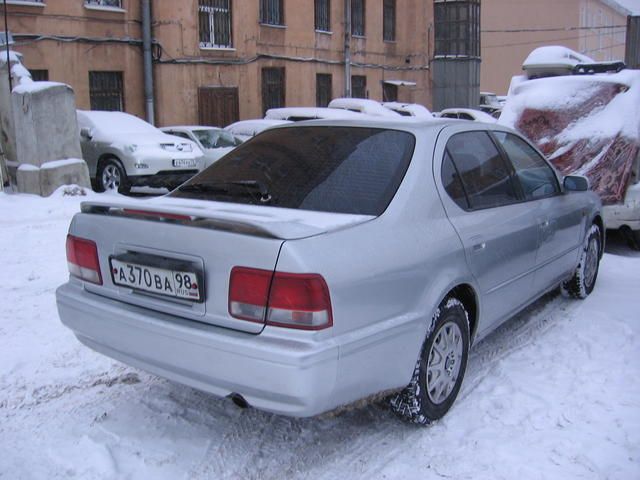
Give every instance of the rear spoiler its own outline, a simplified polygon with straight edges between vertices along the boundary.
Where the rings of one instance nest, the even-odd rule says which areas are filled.
[[[281,239],[278,235],[266,225],[242,220],[225,215],[221,212],[192,211],[192,209],[186,209],[164,208],[157,206],[129,204],[111,204],[104,202],[81,202],[81,212],[85,214],[100,215],[127,218],[145,221],[168,223],[182,225],[189,227],[201,228],[226,231],[241,234],[268,238]]]

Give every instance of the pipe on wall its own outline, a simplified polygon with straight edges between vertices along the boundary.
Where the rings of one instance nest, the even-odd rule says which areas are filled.
[[[145,108],[147,121],[155,126],[154,95],[153,68],[152,49],[151,24],[151,0],[141,0],[142,16],[143,52],[144,88]]]

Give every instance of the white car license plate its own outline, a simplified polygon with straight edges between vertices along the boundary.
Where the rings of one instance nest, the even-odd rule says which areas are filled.
[[[111,258],[111,273],[114,284],[127,287],[146,291],[162,295],[193,300],[200,301],[200,290],[197,276],[194,272],[178,271],[164,269],[127,262]]]
[[[173,166],[182,168],[189,167],[196,167],[196,159],[174,159],[173,162]]]

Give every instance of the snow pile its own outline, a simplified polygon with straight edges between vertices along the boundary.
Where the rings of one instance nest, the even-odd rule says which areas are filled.
[[[328,108],[312,107],[289,107],[285,108],[276,108],[267,110],[265,117],[265,119],[277,120],[306,119],[354,119],[363,118],[363,115],[359,113],[346,110]]]
[[[37,171],[42,169],[44,170],[57,168],[70,165],[80,164],[84,164],[86,162],[82,159],[72,158],[67,158],[69,159],[64,159],[45,162],[39,167],[34,165],[28,164],[20,164],[17,170],[26,171]]]
[[[640,150],[640,70],[624,70],[616,74],[607,74],[553,77],[516,82],[512,87],[499,122],[518,130],[531,139],[550,159],[563,175],[574,173],[589,177],[593,188],[607,204],[622,202],[630,176],[634,159]]]
[[[329,104],[329,108],[336,109],[340,109],[356,111],[360,112],[364,114],[379,117],[386,117],[398,119],[403,117],[401,115],[391,110],[384,107],[379,103],[373,100],[357,98],[338,98],[332,100]]]

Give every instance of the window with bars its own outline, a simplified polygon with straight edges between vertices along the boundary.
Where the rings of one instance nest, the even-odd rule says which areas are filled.
[[[383,37],[384,41],[395,41],[396,37],[396,0],[383,0]]]
[[[117,8],[122,8],[122,0],[85,0],[85,5],[96,6],[108,7]]]
[[[121,71],[89,71],[90,106],[92,110],[117,111],[124,111],[123,74]]]
[[[351,82],[352,98],[367,98],[366,85],[366,76],[362,75],[353,75],[351,78]]]
[[[329,103],[332,99],[332,74],[316,74],[316,107],[327,107]]]
[[[268,109],[284,107],[285,105],[285,69],[282,67],[271,67],[267,68],[262,68],[262,94],[263,114],[265,114]]]
[[[396,102],[398,98],[398,86],[394,84],[383,83],[383,102]]]
[[[231,0],[199,0],[198,12],[199,18],[199,40],[201,48],[232,48],[232,23]]]
[[[438,0],[434,3],[435,31],[435,55],[452,56],[480,57],[480,0]]]
[[[48,70],[44,69],[30,69],[29,71],[31,75],[32,80],[35,81],[49,81],[49,74]]]
[[[260,0],[260,21],[262,24],[275,25],[284,25],[284,0]]]
[[[315,30],[328,32],[331,31],[330,16],[330,0],[315,0],[314,4],[315,8]]]
[[[359,36],[365,36],[365,0],[351,0],[351,31],[352,35]]]

